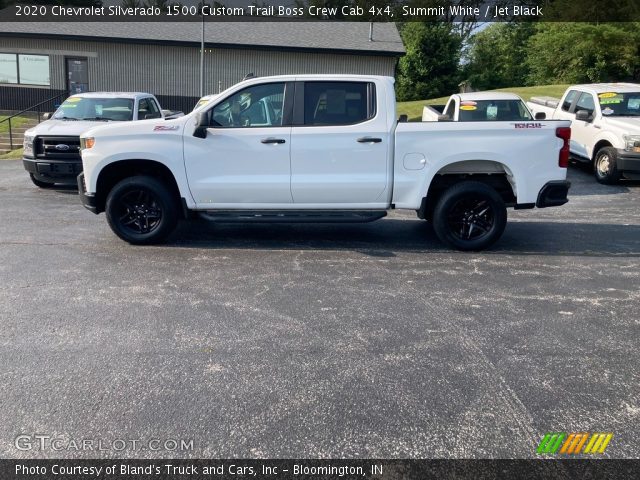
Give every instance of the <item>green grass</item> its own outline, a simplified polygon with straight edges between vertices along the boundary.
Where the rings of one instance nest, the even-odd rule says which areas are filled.
[[[12,128],[19,127],[27,123],[30,119],[26,117],[19,116],[12,118],[11,122]],[[9,121],[1,122],[8,116],[0,116],[0,134],[9,132]]]
[[[558,85],[551,85],[527,87],[517,87],[498,89],[492,91],[508,92],[517,94],[528,102],[532,96],[542,96],[561,97],[569,85],[560,84]],[[404,114],[408,115],[410,121],[420,121],[422,117],[422,110],[425,105],[430,105],[445,104],[449,98],[448,96],[431,99],[406,102],[398,102],[397,107],[398,115]]]
[[[10,160],[21,159],[23,154],[23,149],[21,148],[19,149],[13,150],[5,154],[1,154],[0,156],[0,160]]]

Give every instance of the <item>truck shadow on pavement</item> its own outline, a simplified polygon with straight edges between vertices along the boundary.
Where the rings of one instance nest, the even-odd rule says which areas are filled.
[[[591,165],[578,163],[574,163],[568,171],[567,179],[571,181],[572,185],[569,191],[569,199],[573,196],[602,195],[615,195],[628,193],[636,188],[640,187],[640,180],[635,180],[621,179],[619,183],[615,185],[604,185],[597,182],[593,175]]]
[[[395,219],[386,219],[368,224],[215,224],[202,220],[182,223],[168,241],[171,247],[201,249],[292,250],[349,250],[376,257],[393,257],[400,253],[438,253],[467,254],[446,247],[437,238],[431,226],[426,221]],[[629,225],[527,221],[509,222],[502,238],[491,248],[480,253],[494,255],[604,256],[640,257],[640,225]]]

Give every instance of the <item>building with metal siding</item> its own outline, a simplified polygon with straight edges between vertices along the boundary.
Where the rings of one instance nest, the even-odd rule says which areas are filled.
[[[49,85],[36,85],[0,83],[0,110],[22,109],[53,96],[71,91],[146,91],[156,94],[164,108],[190,111],[200,95],[200,46],[201,24],[193,23],[168,24],[164,23],[28,23],[0,24],[0,54],[46,55],[49,59]],[[324,23],[300,22],[224,22],[205,25],[204,94],[218,92],[238,82],[250,72],[260,76],[281,74],[332,73],[394,75],[397,59],[405,52],[395,24],[375,24],[370,38],[369,24],[356,22]],[[69,81],[74,75],[86,78],[87,84]]]

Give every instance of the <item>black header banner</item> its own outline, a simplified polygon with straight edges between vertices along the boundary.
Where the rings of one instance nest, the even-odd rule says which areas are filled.
[[[0,22],[56,22],[159,21],[163,22],[276,21],[337,21],[404,22],[420,21],[433,22],[533,22],[537,21],[554,22],[631,22],[640,21],[640,0],[286,0],[232,0],[220,1],[206,0],[202,2],[194,0],[56,0],[0,0]]]
[[[541,479],[640,479],[640,460],[592,460],[588,459],[568,460],[543,459],[529,460],[342,460],[338,459],[324,460],[186,460],[182,459],[150,460],[0,460],[0,478],[4,480],[74,480],[85,479],[108,480],[184,480],[227,479],[318,480],[341,479],[428,480],[432,479],[479,480],[509,479],[518,480]]]

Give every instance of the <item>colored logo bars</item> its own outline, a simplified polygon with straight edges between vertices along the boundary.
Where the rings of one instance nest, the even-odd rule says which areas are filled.
[[[538,454],[603,454],[613,436],[613,433],[568,433],[561,432],[557,433],[547,433],[543,438],[538,446],[537,451]]]

